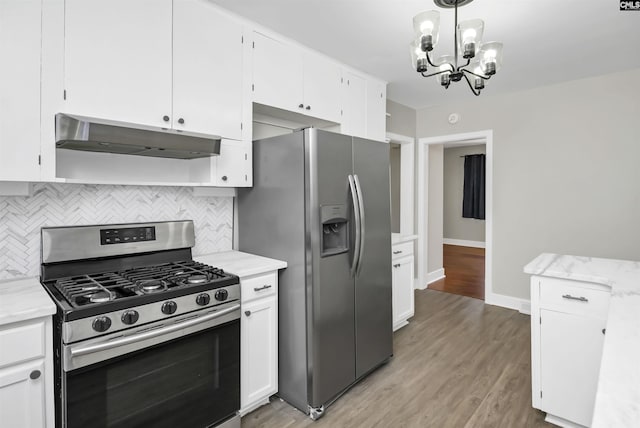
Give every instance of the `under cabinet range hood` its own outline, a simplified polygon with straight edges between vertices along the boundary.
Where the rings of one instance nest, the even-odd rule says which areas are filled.
[[[85,118],[81,119],[59,113],[55,116],[55,132],[56,148],[63,149],[157,157],[179,159],[192,159],[208,157],[219,155],[221,140],[217,138],[206,138],[159,130],[137,129],[116,125],[100,123]]]

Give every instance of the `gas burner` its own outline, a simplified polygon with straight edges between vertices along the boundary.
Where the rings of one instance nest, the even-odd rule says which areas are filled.
[[[114,295],[111,293],[107,291],[99,291],[97,292],[92,294],[88,296],[87,295],[89,302],[94,303],[101,303],[110,301],[114,299]]]
[[[139,291],[146,294],[154,293],[163,291],[167,289],[167,285],[164,281],[157,279],[149,279],[147,280],[139,280],[136,284]]]
[[[207,275],[203,274],[195,274],[197,275],[192,275],[187,278],[186,282],[189,284],[199,284],[207,282],[209,279]]]

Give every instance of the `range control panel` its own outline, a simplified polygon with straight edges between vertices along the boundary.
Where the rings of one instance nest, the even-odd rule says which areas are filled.
[[[136,242],[151,241],[156,240],[156,231],[154,226],[149,227],[120,228],[114,229],[100,229],[100,239],[101,245],[119,244]]]

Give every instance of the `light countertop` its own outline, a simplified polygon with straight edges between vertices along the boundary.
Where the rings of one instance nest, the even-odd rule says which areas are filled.
[[[525,266],[524,271],[529,274],[602,284],[611,287],[611,296],[594,412],[592,427],[596,428],[611,427],[640,427],[640,262],[552,254],[544,253]]]
[[[243,277],[254,275],[285,268],[287,267],[287,262],[242,252],[232,250],[223,252],[209,254],[207,255],[195,256],[194,260],[202,263],[221,268],[226,271],[234,274],[242,278]]]
[[[0,282],[0,325],[4,325],[8,324],[51,315],[56,312],[56,306],[47,293],[41,284],[38,277],[32,277],[15,280],[5,281]]]
[[[392,241],[392,245],[395,244],[401,243],[408,242],[418,239],[418,235],[403,235],[399,233],[392,233],[391,235]]]

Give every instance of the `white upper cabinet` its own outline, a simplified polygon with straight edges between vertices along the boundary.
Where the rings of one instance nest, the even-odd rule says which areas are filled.
[[[243,33],[242,24],[223,15],[211,2],[200,0],[175,0],[173,12],[173,106],[172,124],[174,129],[185,129],[193,132],[212,135],[218,135],[239,140],[242,136],[242,124],[243,58],[242,51]]]
[[[264,35],[258,32],[254,32],[253,57],[253,98],[254,102],[335,122],[340,122],[340,66],[322,56]]]
[[[301,56],[296,53],[293,47],[254,31],[253,52],[253,102],[288,110],[303,112],[304,105],[302,98],[303,79],[302,62]]]
[[[40,152],[40,55],[41,33],[41,5],[39,1],[11,0],[1,0],[0,5],[0,57],[3,64],[0,68],[0,180],[19,181],[40,180],[39,156]]]
[[[341,130],[343,134],[362,137],[366,137],[366,79],[350,72],[345,71],[342,80],[342,123]]]
[[[341,118],[340,112],[341,78],[341,68],[336,64],[319,55],[312,52],[305,52],[303,56],[304,88],[303,93],[304,107],[306,114],[334,122],[340,122]]]
[[[221,144],[220,155],[215,158],[214,176],[212,179],[214,185],[222,187],[252,187],[252,142],[242,143],[226,140],[222,140]]]
[[[156,127],[169,127],[172,113],[172,0],[65,0],[65,43],[64,84],[66,92],[65,110],[70,113],[91,117]]]
[[[242,105],[242,25],[224,14],[209,2],[201,0],[116,0],[107,2],[99,0],[65,0],[65,44],[64,85],[66,93],[65,109],[67,113],[158,128],[170,128],[191,133],[213,135],[241,139]]]
[[[373,140],[385,141],[386,137],[386,85],[385,83],[373,80],[367,80],[367,108],[366,112],[367,118],[367,128],[366,137]]]

